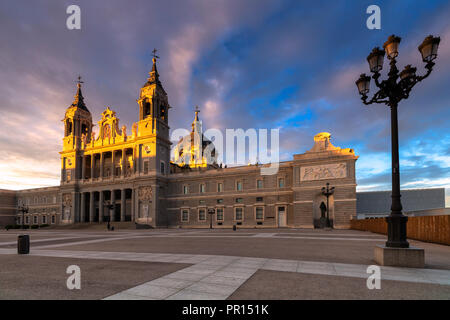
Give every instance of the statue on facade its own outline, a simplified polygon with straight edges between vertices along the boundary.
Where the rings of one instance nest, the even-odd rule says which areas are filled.
[[[133,139],[137,137],[137,124],[135,123],[133,123],[132,130],[132,137]]]
[[[86,134],[84,132],[81,136],[81,139],[83,146],[86,146],[87,138]]]

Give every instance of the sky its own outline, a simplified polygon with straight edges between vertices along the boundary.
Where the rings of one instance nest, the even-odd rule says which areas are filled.
[[[108,106],[118,113],[121,123],[129,128],[138,118],[137,98],[151,68],[151,50],[158,48],[158,70],[171,106],[169,120],[171,128],[189,128],[193,118],[194,105],[199,105],[204,129],[255,128],[280,128],[280,160],[290,160],[293,154],[302,153],[312,147],[314,134],[330,131],[334,146],[353,148],[359,157],[356,168],[358,191],[389,190],[391,181],[390,166],[390,112],[385,105],[364,106],[361,102],[354,82],[360,74],[369,72],[366,58],[374,46],[382,46],[391,33],[402,37],[398,62],[399,69],[408,64],[416,66],[419,73],[424,73],[424,66],[417,47],[428,34],[442,37],[435,69],[428,79],[416,85],[409,99],[399,105],[399,131],[402,188],[450,187],[450,3],[446,1],[348,1],[250,0],[158,1],[140,0],[118,1],[56,1],[48,0],[22,1],[2,0],[0,4],[0,145],[0,188],[19,189],[55,185],[59,183],[64,112],[74,99],[77,75],[83,76],[83,95],[95,123],[100,120],[100,113]],[[70,30],[66,28],[67,6],[75,4],[81,8],[81,30]],[[367,6],[377,4],[381,10],[381,30],[369,30],[366,26]],[[387,66],[386,60],[382,74],[385,78]]]

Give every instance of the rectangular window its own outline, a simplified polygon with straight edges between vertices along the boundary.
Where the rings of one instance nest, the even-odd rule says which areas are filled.
[[[148,174],[149,168],[149,161],[144,161],[144,174]]]
[[[242,181],[237,181],[236,184],[236,190],[238,191],[242,191]]]
[[[26,216],[25,219],[25,224],[29,224],[29,216]]]
[[[54,215],[52,215],[51,219],[51,223],[54,224],[55,224],[56,219]]]
[[[243,202],[243,198],[237,198],[235,199],[236,203],[242,203]]]
[[[45,224],[47,223],[47,216],[42,216],[42,223]]]
[[[216,217],[217,221],[222,221],[224,220],[223,209],[224,208],[217,208],[216,211],[217,216]]]
[[[256,210],[255,214],[256,220],[263,220],[264,218],[264,209],[261,207],[257,207]]]
[[[181,219],[184,223],[185,222],[189,221],[189,210],[187,209],[183,209],[181,213]]]
[[[189,190],[187,185],[184,185],[183,188],[183,194],[188,194]]]
[[[263,188],[263,180],[259,179],[258,181],[257,179],[257,188],[259,189]]]
[[[205,202],[205,200],[199,200],[199,204],[204,204]]]
[[[71,170],[69,169],[67,170],[66,171],[66,181],[69,182],[71,181]]]
[[[205,221],[206,219],[206,213],[205,209],[199,209],[199,215],[198,220],[201,221]]]
[[[237,221],[241,221],[243,218],[243,209],[242,207],[239,207],[235,208],[235,220]]]
[[[206,185],[204,184],[200,184],[200,193],[205,193],[206,191]]]
[[[38,224],[38,216],[33,216],[33,224]]]
[[[223,183],[218,183],[217,186],[217,191],[219,192],[223,192]]]
[[[166,163],[162,162],[160,164],[160,170],[161,174],[165,174],[165,164]]]
[[[217,199],[217,203],[219,204],[223,203],[223,199]]]
[[[285,183],[284,178],[279,178],[278,181],[278,187],[280,188],[284,188]]]
[[[257,197],[256,200],[258,202],[262,202],[263,201],[263,197]]]

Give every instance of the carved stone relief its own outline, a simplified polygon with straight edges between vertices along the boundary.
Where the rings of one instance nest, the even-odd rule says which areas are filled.
[[[63,197],[63,203],[64,207],[70,207],[72,204],[72,195],[70,194],[64,194]]]
[[[336,179],[343,178],[347,177],[347,167],[346,163],[339,163],[337,164],[333,164],[321,165],[315,166],[301,167],[300,181],[309,181],[329,179]]]
[[[141,187],[138,191],[138,196],[140,201],[150,201],[152,198],[152,190],[151,186],[146,186],[148,187]]]

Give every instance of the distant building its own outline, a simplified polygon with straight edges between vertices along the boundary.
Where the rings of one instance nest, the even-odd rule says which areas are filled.
[[[446,210],[437,210],[445,208],[445,188],[430,188],[426,189],[417,189],[401,190],[401,199],[404,213],[408,215],[414,215],[420,211],[422,215],[427,213],[422,211],[432,210],[437,213]],[[390,214],[391,199],[391,191],[375,191],[371,192],[357,192],[357,217],[359,218],[383,216]]]
[[[15,191],[7,190],[0,190],[0,226],[2,226],[10,224],[14,224],[16,219],[16,193]]]

